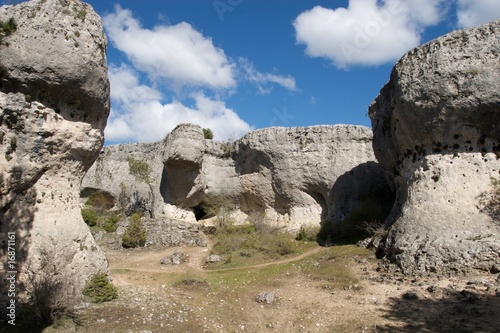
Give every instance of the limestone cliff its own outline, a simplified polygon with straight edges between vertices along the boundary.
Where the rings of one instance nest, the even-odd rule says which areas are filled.
[[[195,223],[197,219],[203,216],[210,201],[221,195],[231,200],[237,208],[234,216],[237,221],[243,222],[249,215],[265,213],[266,222],[296,230],[302,225],[317,225],[324,220],[332,220],[339,225],[351,211],[362,204],[367,197],[375,197],[389,200],[385,205],[392,206],[390,180],[376,163],[371,144],[372,135],[370,129],[360,126],[337,125],[290,128],[268,128],[252,132],[233,142],[220,142],[205,139],[200,126],[185,124],[179,126],[167,136],[164,141],[152,144],[135,144],[106,147],[83,181],[83,195],[87,196],[94,190],[104,190],[118,198],[125,187],[128,197],[136,196],[130,203],[142,202],[147,212],[156,219],[167,218]],[[148,185],[131,174],[128,161],[130,157],[148,162],[153,170]]]
[[[480,198],[491,192],[491,177],[500,178],[500,130],[499,126],[500,106],[500,20],[483,26],[453,32],[410,51],[394,67],[390,80],[383,88],[369,109],[374,133],[374,151],[381,165],[394,174],[397,188],[397,202],[386,224],[392,228],[381,250],[407,273],[441,272],[445,273],[466,272],[471,269],[489,270],[492,265],[500,263],[500,228],[484,211]]]
[[[2,245],[2,259],[7,249],[6,239],[8,231],[16,234],[16,267],[19,281],[26,280],[27,274],[39,273],[40,262],[49,260],[57,273],[68,277],[71,289],[79,290],[87,277],[100,270],[107,272],[107,261],[103,253],[97,246],[80,213],[79,195],[81,180],[98,155],[103,143],[103,131],[109,112],[109,87],[105,52],[107,43],[100,18],[89,5],[79,1],[53,0],[35,0],[14,6],[4,6],[0,8],[0,21],[15,23],[15,28],[7,33],[2,32],[0,51],[0,232]],[[4,259],[2,274],[11,269]]]

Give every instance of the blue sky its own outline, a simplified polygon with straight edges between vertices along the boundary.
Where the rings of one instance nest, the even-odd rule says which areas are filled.
[[[213,129],[216,139],[238,138],[248,131],[271,126],[305,126],[321,124],[356,124],[370,126],[367,108],[388,78],[393,65],[408,50],[455,29],[477,25],[500,18],[500,0],[354,0],[344,1],[212,0],[154,1],[121,0],[115,1],[90,0],[88,1],[102,17],[108,39],[108,62],[111,86],[111,112],[105,132],[107,145],[126,142],[150,142],[160,140],[179,123],[191,122]]]

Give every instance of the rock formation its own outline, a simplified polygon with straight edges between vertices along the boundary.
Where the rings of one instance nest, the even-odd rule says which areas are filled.
[[[407,273],[465,273],[471,269],[489,270],[494,264],[500,263],[500,227],[485,213],[481,198],[492,191],[491,177],[499,179],[500,161],[500,20],[483,26],[453,32],[410,51],[394,67],[390,79],[370,107],[369,112],[373,126],[375,155],[382,166],[394,174],[397,191],[397,201],[385,225],[391,226],[389,234],[381,250]]]
[[[144,210],[157,220],[167,218],[163,223],[171,223],[176,220],[194,223],[207,212],[207,207],[215,198],[224,197],[235,205],[236,211],[232,216],[241,223],[257,213],[269,223],[296,230],[302,225],[317,225],[324,220],[332,220],[339,225],[352,210],[362,205],[366,198],[373,197],[389,201],[384,206],[392,207],[390,181],[383,170],[375,163],[371,143],[372,135],[369,128],[343,125],[288,128],[267,128],[249,133],[234,142],[221,142],[205,139],[201,126],[181,124],[161,142],[150,144],[129,144],[106,147],[82,183],[84,197],[96,190],[106,191],[116,198],[125,197],[133,198],[129,205],[141,206],[135,202],[143,202]],[[146,161],[152,168],[149,184],[139,180],[131,173],[128,161],[129,157]]]
[[[96,159],[103,144],[103,131],[109,112],[109,87],[105,52],[107,43],[99,16],[95,13],[90,5],[78,1],[56,0],[39,0],[0,8],[0,21],[13,23],[14,30],[1,32],[0,61],[0,229],[2,248],[2,258],[6,258],[8,232],[15,233],[15,265],[9,268],[5,259],[2,263],[2,276],[7,271],[18,271],[17,279],[22,282],[34,274],[40,275],[43,263],[50,263],[50,268],[59,276],[66,276],[71,287],[78,291],[89,276],[99,271],[108,272],[107,261],[103,253],[97,246],[80,213],[80,183],[85,173]]]

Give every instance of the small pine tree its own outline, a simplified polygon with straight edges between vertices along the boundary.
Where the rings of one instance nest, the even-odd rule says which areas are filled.
[[[108,279],[105,273],[100,272],[93,275],[90,280],[87,281],[83,290],[83,295],[89,297],[93,303],[100,303],[112,300],[118,298],[117,289]]]
[[[146,232],[143,227],[140,215],[138,213],[134,213],[130,218],[130,222],[122,237],[122,243],[123,247],[128,248],[132,248],[140,246],[144,246],[146,241]]]

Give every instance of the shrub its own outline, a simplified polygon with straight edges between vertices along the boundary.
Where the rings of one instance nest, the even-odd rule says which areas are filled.
[[[203,128],[203,130],[204,138],[207,139],[212,140],[214,136],[212,130],[208,128]]]
[[[75,299],[74,295],[70,293],[69,285],[67,276],[61,273],[54,263],[56,262],[55,257],[58,253],[55,247],[51,249],[45,247],[39,248],[39,260],[37,260],[36,265],[31,261],[28,262],[26,271],[27,277],[26,291],[30,297],[28,305],[34,312],[36,318],[40,319],[45,323],[51,324],[65,317],[76,318],[75,307]]]
[[[235,151],[235,148],[234,143],[230,140],[225,141],[227,142],[223,142],[221,147],[223,155],[222,156],[226,158],[231,156]]]
[[[146,241],[146,232],[142,225],[141,216],[135,212],[130,218],[130,222],[123,235],[122,236],[122,243],[123,247],[128,248],[132,248],[140,246],[144,246]]]
[[[97,211],[101,212],[105,210],[108,210],[114,207],[114,198],[109,194],[103,191],[95,191],[90,195],[85,204],[91,206],[97,210]]]
[[[12,34],[13,32],[17,30],[17,24],[14,19],[14,18],[11,17],[7,22],[0,22],[1,30],[2,33],[6,36],[8,36]]]
[[[106,232],[112,232],[116,231],[118,227],[118,223],[120,220],[120,216],[118,215],[114,212],[112,212],[106,219],[104,222],[103,227],[104,228]]]
[[[108,279],[105,273],[100,272],[95,274],[87,281],[83,290],[83,295],[89,297],[93,303],[100,303],[112,300],[118,298],[117,289]]]
[[[123,208],[126,208],[130,200],[130,198],[127,192],[127,188],[124,182],[122,182],[119,184],[120,188],[120,192],[118,201],[120,206]]]
[[[229,258],[231,253],[235,251],[240,252],[240,255],[247,256],[253,253],[259,252],[273,258],[278,256],[285,255],[295,252],[296,248],[296,244],[292,235],[285,231],[267,224],[262,218],[263,214],[250,216],[250,224],[240,225],[228,224],[219,224],[214,235],[216,240],[214,250],[216,253],[223,254]]]
[[[137,160],[132,157],[128,157],[127,159],[129,166],[129,172],[136,177],[142,181],[149,183],[150,181],[150,175],[152,171],[152,169],[146,161],[142,160]]]
[[[235,209],[235,205],[229,197],[221,194],[212,197],[205,203],[204,207],[208,217],[212,217],[215,216],[217,223],[220,228],[231,228],[234,224],[234,219],[232,216]]]
[[[91,209],[82,209],[81,212],[82,217],[85,223],[90,227],[96,226],[97,225],[98,217],[97,213],[95,210]]]
[[[320,230],[319,231],[319,226],[307,226],[301,225],[301,226],[295,238],[298,241],[316,241]]]
[[[267,254],[268,256],[273,257],[286,255],[295,252],[296,246],[291,235],[285,231],[280,230],[276,228],[271,232],[259,233],[257,238],[252,246],[256,249]]]

